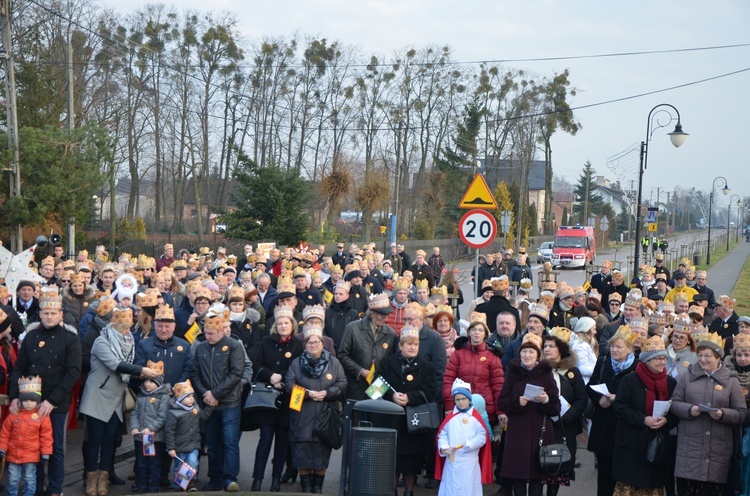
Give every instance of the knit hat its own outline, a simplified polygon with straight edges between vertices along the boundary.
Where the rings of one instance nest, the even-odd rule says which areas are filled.
[[[451,396],[455,398],[456,394],[461,394],[465,396],[470,399],[472,395],[471,391],[471,387],[470,383],[465,382],[459,378],[456,378],[453,383],[451,390]]]
[[[33,289],[31,290],[36,290],[36,286],[34,282],[27,280],[21,280],[17,285],[16,289],[16,293],[20,292],[20,290],[24,287],[29,287]]]
[[[575,326],[572,330],[576,333],[584,333],[589,331],[596,325],[596,321],[592,318],[587,316],[583,316],[578,319]]]
[[[655,358],[662,357],[667,357],[664,340],[659,336],[653,336],[642,344],[639,359],[640,361],[645,363]]]
[[[721,358],[725,357],[724,356],[724,352],[725,340],[720,337],[718,333],[711,333],[707,332],[702,334],[699,341],[696,345],[696,349],[703,348],[707,348],[711,350],[715,353]]]

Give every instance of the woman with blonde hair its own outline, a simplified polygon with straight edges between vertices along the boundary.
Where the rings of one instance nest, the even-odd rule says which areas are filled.
[[[570,348],[576,354],[578,359],[577,366],[583,378],[584,383],[588,384],[595,368],[599,353],[598,341],[596,335],[597,322],[591,317],[586,316],[578,318],[575,324],[570,341]]]

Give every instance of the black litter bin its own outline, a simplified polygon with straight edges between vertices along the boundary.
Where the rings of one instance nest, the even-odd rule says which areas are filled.
[[[362,422],[356,427],[351,426],[353,411],[363,412],[381,415],[405,415],[403,407],[379,398],[378,400],[348,401],[345,406],[344,440],[339,495],[360,496],[393,496],[395,488],[395,473],[397,438],[397,430],[373,426],[371,422]],[[348,492],[346,491],[348,477]]]
[[[698,251],[694,251],[693,254],[693,265],[697,266],[700,265],[700,252]]]

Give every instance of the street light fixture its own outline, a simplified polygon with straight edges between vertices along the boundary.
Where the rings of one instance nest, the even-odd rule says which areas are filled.
[[[737,194],[733,194],[729,200],[728,206],[727,227],[727,240],[726,247],[727,245],[726,251],[729,252],[730,238],[730,223],[732,202],[735,196],[737,199],[737,203],[738,207],[741,203],[740,200],[740,196]],[[737,216],[737,222],[739,222],[739,215]],[[739,208],[737,212],[739,213]]]
[[[663,103],[652,108],[648,115],[646,137],[645,141],[641,141],[640,154],[640,165],[639,170],[637,202],[635,206],[635,212],[636,220],[633,270],[634,278],[637,280],[640,257],[641,226],[642,186],[644,170],[647,168],[647,160],[648,144],[654,131],[660,128],[665,127],[675,120],[672,111],[676,114],[676,118],[677,122],[673,132],[668,134],[672,143],[675,147],[679,147],[683,144],[687,134],[682,129],[679,112],[673,105]],[[663,117],[669,116],[669,120],[661,122],[659,118],[661,113]]]
[[[722,189],[723,194],[726,195],[731,191],[729,187],[726,178],[722,176],[717,176],[714,180],[712,184],[712,188],[709,197],[708,227],[708,242],[706,260],[706,265],[710,264],[711,252],[711,230],[712,206],[714,191],[717,185],[717,180],[724,180],[724,186]]]
[[[738,207],[736,218],[736,238],[735,242],[738,243],[739,241],[739,230],[741,222],[741,213],[743,210],[743,206],[742,201],[738,200],[737,203],[737,209]]]

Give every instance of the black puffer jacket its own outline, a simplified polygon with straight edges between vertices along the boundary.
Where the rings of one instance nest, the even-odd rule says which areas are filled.
[[[62,292],[62,296],[63,302],[62,307],[64,323],[72,326],[77,329],[81,320],[88,310],[89,306],[95,297],[97,287],[93,285],[89,285],[84,288],[83,294],[79,295],[74,294],[69,286],[65,287]]]
[[[337,352],[342,341],[345,328],[349,323],[359,319],[358,313],[352,306],[348,299],[340,303],[332,302],[329,308],[326,308],[324,334],[334,340],[335,347]]]
[[[183,453],[195,450],[199,450],[201,446],[200,422],[208,418],[214,409],[210,407],[200,408],[197,403],[189,410],[185,410],[179,406],[174,401],[170,401],[170,408],[167,412],[164,427],[164,440],[167,450],[174,450],[178,453]]]

